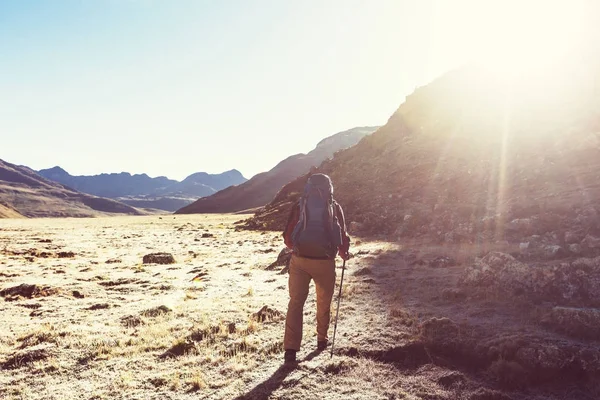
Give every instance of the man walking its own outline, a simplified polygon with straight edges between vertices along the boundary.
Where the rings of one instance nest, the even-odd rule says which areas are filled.
[[[303,308],[309,292],[310,280],[315,280],[317,307],[317,349],[321,351],[327,347],[330,316],[330,308],[335,286],[335,258],[338,253],[343,260],[348,260],[349,242],[342,208],[333,198],[333,186],[329,176],[322,174],[314,174],[309,178],[301,198],[291,211],[286,228],[283,233],[285,245],[294,251],[289,266],[289,292],[290,298],[287,312],[284,341],[285,363],[296,362],[296,352],[300,349],[303,325]]]

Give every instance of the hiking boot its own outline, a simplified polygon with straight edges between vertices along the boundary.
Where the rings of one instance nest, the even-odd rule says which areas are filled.
[[[286,364],[287,363],[295,363],[296,361],[296,350],[285,350],[284,359]]]
[[[328,345],[328,341],[326,340],[322,341],[318,341],[317,344],[317,350],[322,351],[324,351],[326,349]]]

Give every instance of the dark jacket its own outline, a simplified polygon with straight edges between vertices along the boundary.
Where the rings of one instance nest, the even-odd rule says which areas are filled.
[[[292,240],[291,236],[295,226],[298,222],[300,213],[300,201],[293,206],[288,218],[288,220],[283,235],[284,241],[286,246],[291,249],[293,248]],[[347,253],[349,249],[350,239],[347,233],[346,225],[342,207],[336,202],[334,202],[335,211],[342,230],[342,245],[338,249],[338,253]]]

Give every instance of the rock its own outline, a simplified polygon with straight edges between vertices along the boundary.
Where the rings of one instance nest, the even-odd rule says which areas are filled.
[[[273,270],[277,268],[277,267],[284,266],[286,270],[287,269],[292,256],[292,250],[286,247],[284,247],[280,252],[276,260],[271,264],[267,267],[264,269],[269,270]]]
[[[122,263],[122,260],[115,258],[111,258],[113,259],[109,259],[106,261],[104,262],[107,264]]]
[[[158,357],[164,359],[173,358],[183,356],[187,354],[194,354],[197,352],[196,345],[192,342],[188,340],[178,342],[165,352]]]
[[[200,236],[203,238],[214,238],[215,236],[214,234],[208,233],[204,233]]]
[[[63,252],[58,252],[57,255],[58,258],[71,258],[75,257],[75,253],[71,251],[61,251]]]
[[[576,255],[578,255],[582,254],[582,248],[580,244],[574,243],[575,244],[570,244],[568,248],[570,252]]]
[[[552,343],[530,343],[518,349],[515,353],[514,360],[527,370],[531,372],[535,371],[535,378],[539,381],[544,381],[550,379],[555,379],[561,376],[561,371],[571,363],[571,357],[569,357],[569,351]]]
[[[256,252],[260,253],[265,254],[271,253],[276,251],[276,250],[272,248],[268,248],[266,249],[260,249]]]
[[[579,258],[572,262],[571,266],[574,268],[583,269],[587,271],[596,271],[600,270],[600,255],[599,257],[593,258]]]
[[[127,315],[129,316],[122,317],[120,321],[122,325],[128,328],[136,327],[144,323],[142,319],[138,316],[134,315]]]
[[[452,266],[456,265],[456,261],[453,259],[449,257],[443,256],[439,256],[428,262],[429,267],[439,268],[443,268]]]
[[[570,244],[579,243],[580,239],[579,235],[578,235],[571,231],[566,231],[564,235],[564,241],[566,244]]]
[[[513,400],[513,398],[506,394],[499,391],[486,388],[478,388],[476,391],[472,392],[468,398],[468,400]]]
[[[568,254],[567,253],[561,246],[555,245],[548,245],[543,248],[544,255],[546,259],[553,259],[557,258],[564,257]]]
[[[143,258],[143,263],[146,264],[171,264],[175,263],[175,260],[172,254],[168,253],[150,253],[152,254],[145,255]]]
[[[443,240],[446,243],[454,243],[455,241],[455,236],[453,232],[449,232],[445,234],[444,233]]]
[[[59,293],[59,289],[48,286],[44,286],[33,284],[22,284],[17,286],[0,290],[0,297],[5,297],[6,301],[18,300],[20,298],[30,298],[45,297],[57,294]]]
[[[541,322],[546,326],[558,331],[580,339],[596,340],[600,340],[600,309],[594,308],[557,307],[554,307],[551,311],[542,318]]]
[[[86,309],[89,310],[95,310],[106,309],[110,308],[110,305],[107,303],[101,303],[90,306]]]
[[[85,297],[80,291],[76,290],[72,291],[73,298],[74,297],[80,299],[84,298]]]
[[[236,331],[236,326],[235,322],[230,322],[227,327],[228,333],[231,334],[235,333]]]
[[[573,263],[547,264],[541,264],[528,265],[518,261],[513,257],[505,253],[491,252],[466,269],[460,281],[462,285],[468,286],[476,293],[488,294],[492,292],[503,295],[518,296],[533,302],[542,301],[549,301],[557,305],[580,306],[600,306],[600,256],[596,259],[577,259]]]
[[[173,311],[171,309],[163,305],[160,306],[142,311],[140,314],[145,317],[157,317],[166,314],[170,313]]]
[[[519,249],[523,251],[523,250],[527,250],[529,248],[530,244],[530,242],[523,242],[519,244]]]
[[[251,315],[259,322],[271,322],[275,321],[280,320],[285,317],[283,315],[280,311],[271,308],[265,305],[257,312]]]

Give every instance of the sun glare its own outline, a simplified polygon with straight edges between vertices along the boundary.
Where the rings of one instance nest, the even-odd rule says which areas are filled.
[[[506,1],[495,3],[484,1],[461,3],[452,10],[452,14],[443,19],[444,23],[452,25],[445,27],[445,31],[456,29],[462,32],[454,38],[462,42],[456,45],[469,61],[479,64],[496,73],[505,77],[515,78],[522,76],[527,78],[549,76],[553,75],[553,71],[560,68],[577,51],[593,45],[587,31],[588,3],[579,1]]]

